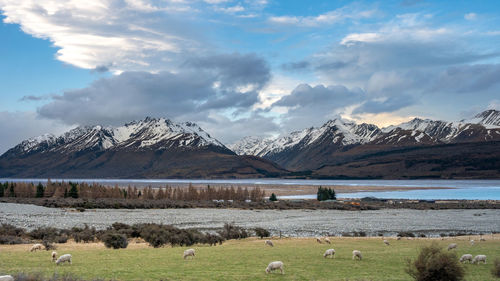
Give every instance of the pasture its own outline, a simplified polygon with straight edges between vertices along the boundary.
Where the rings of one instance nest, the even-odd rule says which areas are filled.
[[[95,278],[121,280],[411,280],[405,269],[407,258],[415,258],[422,246],[430,244],[434,241],[444,248],[451,243],[457,243],[457,258],[466,253],[474,255],[484,254],[489,257],[486,265],[474,265],[466,264],[466,280],[476,281],[493,280],[490,272],[494,258],[500,258],[500,237],[486,236],[487,241],[479,242],[479,237],[474,237],[476,244],[472,247],[468,241],[468,237],[456,238],[449,238],[445,240],[420,238],[411,240],[404,239],[386,238],[392,244],[386,247],[381,238],[330,238],[332,244],[318,244],[314,238],[295,238],[273,239],[274,247],[265,246],[264,240],[253,238],[226,241],[223,245],[213,247],[202,245],[196,245],[189,247],[173,247],[153,248],[140,241],[131,241],[127,249],[114,250],[105,248],[102,243],[78,243],[70,242],[57,245],[58,255],[69,253],[73,255],[73,265],[66,264],[58,266],[51,262],[50,251],[29,252],[31,245],[0,245],[0,274],[14,274],[18,272],[39,273],[49,276],[55,273],[62,274],[69,273],[77,277],[90,280]],[[274,273],[266,274],[265,269],[269,262],[278,260],[283,261],[285,274]],[[196,249],[195,259],[182,260],[183,251],[188,248]],[[336,250],[335,259],[323,258],[324,251],[332,247]],[[352,253],[354,249],[362,251],[363,257],[361,261],[352,261]]]

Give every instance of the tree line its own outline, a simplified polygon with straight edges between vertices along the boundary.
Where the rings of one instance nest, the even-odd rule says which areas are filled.
[[[0,183],[0,197],[39,198],[79,198],[88,199],[111,198],[136,199],[153,200],[173,200],[192,201],[215,200],[226,200],[243,201],[247,200],[256,201],[263,201],[266,193],[258,187],[250,189],[239,187],[213,187],[209,186],[196,188],[190,184],[188,187],[174,187],[168,186],[157,188],[148,187],[140,188],[129,186],[125,188],[117,186],[112,187],[94,183],[90,184],[86,183],[63,182],[53,182],[49,180],[45,185],[41,183],[36,184],[27,182],[8,182]]]

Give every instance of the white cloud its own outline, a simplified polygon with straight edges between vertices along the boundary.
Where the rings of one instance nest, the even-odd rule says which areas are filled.
[[[348,45],[353,44],[357,42],[374,42],[380,39],[380,35],[376,33],[353,33],[346,36],[342,39],[340,44],[344,45]]]
[[[470,21],[473,20],[477,19],[477,14],[475,13],[470,12],[472,13],[468,13],[464,15],[464,17],[465,19]]]
[[[215,10],[221,12],[231,14],[245,11],[245,9],[244,7],[240,5],[235,5],[237,6],[223,7],[219,7],[215,8]]]
[[[43,134],[50,133],[57,135],[62,133],[72,128],[72,126],[61,123],[57,121],[38,117],[36,113],[28,111],[16,112],[2,111],[4,112],[0,112],[0,132],[4,132],[2,135],[2,141],[0,141],[0,155],[9,149],[13,147],[22,141],[29,138],[38,136]]]
[[[334,24],[342,21],[346,19],[355,19],[368,18],[372,17],[376,14],[376,10],[354,10],[349,7],[344,7],[322,14],[315,16],[291,16],[287,15],[283,16],[272,16],[268,18],[271,23],[283,25],[293,25],[307,27],[318,27],[318,26]]]
[[[4,22],[19,24],[24,32],[36,37],[50,40],[59,49],[56,54],[56,58],[64,62],[81,68],[92,69],[103,66],[109,66],[113,71],[140,70],[157,71],[171,68],[173,63],[180,55],[199,49],[202,44],[196,38],[195,28],[190,28],[188,22],[175,16],[178,13],[193,11],[186,3],[176,0],[170,0],[159,4],[155,1],[143,0],[83,0],[61,1],[37,0],[0,0],[0,7],[5,17]]]

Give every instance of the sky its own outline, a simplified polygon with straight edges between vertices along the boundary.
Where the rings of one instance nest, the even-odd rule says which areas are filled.
[[[25,139],[47,133],[60,134],[76,126],[93,125],[117,126],[149,116],[167,118],[179,122],[194,121],[214,137],[228,145],[245,136],[269,137],[323,124],[328,120],[339,117],[361,123],[371,123],[382,127],[408,121],[415,117],[445,120],[461,120],[487,109],[500,109],[500,6],[497,1],[471,1],[389,0],[385,1],[201,0],[0,0],[0,154]]]

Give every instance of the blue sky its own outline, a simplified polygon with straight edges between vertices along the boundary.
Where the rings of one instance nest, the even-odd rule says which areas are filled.
[[[45,0],[0,0],[0,55],[0,130],[4,136],[0,144],[0,153],[24,139],[45,133],[59,134],[72,127],[92,124],[117,125],[147,116],[166,117],[178,121],[194,121],[223,142],[230,143],[246,135],[270,136],[321,124],[332,118],[338,117],[385,126],[406,121],[416,117],[451,120],[463,119],[488,108],[498,109],[500,102],[500,6],[497,1],[428,1],[424,0],[358,1],[198,0],[73,0],[62,3]]]

